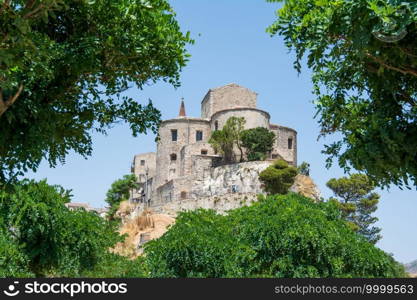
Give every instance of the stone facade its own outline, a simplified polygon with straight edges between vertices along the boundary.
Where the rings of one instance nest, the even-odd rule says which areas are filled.
[[[132,172],[137,175],[142,188],[132,192],[132,198],[137,199],[152,207],[156,207],[170,203],[172,207],[177,207],[180,202],[187,203],[202,198],[209,198],[238,193],[255,195],[263,190],[257,178],[260,171],[264,169],[275,159],[282,158],[292,165],[297,165],[297,132],[293,129],[270,123],[270,113],[261,110],[256,107],[257,94],[244,87],[234,84],[230,84],[225,86],[209,90],[201,104],[201,118],[186,117],[184,103],[181,103],[180,112],[178,118],[162,121],[160,127],[156,153],[148,153],[136,155],[132,165]],[[245,129],[264,127],[274,132],[277,138],[266,162],[252,162],[222,166],[215,164],[221,159],[213,150],[208,141],[213,131],[222,129],[228,118],[233,116],[245,117]]]

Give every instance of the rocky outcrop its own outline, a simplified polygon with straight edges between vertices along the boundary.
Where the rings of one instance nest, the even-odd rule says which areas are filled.
[[[295,183],[291,186],[290,191],[297,193],[298,193],[304,196],[312,199],[316,201],[321,201],[321,193],[317,186],[314,182],[311,177],[304,175],[298,174],[295,179]]]
[[[269,161],[258,161],[254,162],[248,162],[226,165],[220,166],[215,168],[211,168],[209,172],[195,183],[191,190],[191,198],[198,199],[206,197],[220,196],[225,195],[230,193],[255,194],[263,192],[262,185],[259,179],[259,173],[266,169],[272,163]]]

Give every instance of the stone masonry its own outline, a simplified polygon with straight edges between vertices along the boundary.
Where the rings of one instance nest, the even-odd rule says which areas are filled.
[[[270,123],[270,116],[268,112],[258,109],[256,105],[257,99],[257,94],[244,87],[234,84],[230,84],[225,86],[209,90],[201,102],[201,118],[187,117],[183,100],[182,100],[179,116],[174,119],[162,121],[159,130],[159,139],[156,153],[139,154],[135,156],[132,165],[132,172],[137,175],[141,188],[132,192],[132,200],[145,203],[154,208],[169,204],[173,208],[193,206],[194,200],[237,194],[242,194],[254,196],[262,191],[257,175],[274,160],[281,158],[293,165],[297,166],[297,134],[294,129]],[[260,127],[266,128],[275,133],[276,139],[273,149],[269,155],[267,161],[259,162],[251,162],[221,166],[216,164],[221,158],[215,152],[208,142],[213,131],[222,129],[228,118],[233,116],[246,118],[245,129]]]

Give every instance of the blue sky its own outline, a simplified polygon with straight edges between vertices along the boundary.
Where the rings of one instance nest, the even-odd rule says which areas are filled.
[[[301,76],[292,68],[293,56],[288,51],[279,37],[271,38],[265,31],[266,27],[273,22],[278,5],[254,0],[172,0],[171,2],[183,30],[190,31],[196,43],[188,48],[192,56],[181,77],[182,86],[177,89],[161,82],[140,90],[133,87],[127,94],[143,103],[152,98],[155,106],[162,111],[163,120],[177,116],[181,97],[185,99],[187,116],[200,116],[200,102],[208,89],[234,82],[249,88],[258,93],[258,107],[271,113],[271,122],[295,128],[298,132],[298,162],[306,161],[311,164],[311,175],[326,198],[332,195],[324,185],[330,178],[343,176],[343,172],[337,167],[325,169],[325,156],[321,154],[324,141],[317,141],[319,130],[317,123],[313,118],[315,113],[312,101],[310,71],[304,67]],[[31,173],[27,177],[39,179],[47,178],[49,183],[58,184],[73,190],[73,202],[87,202],[96,207],[103,207],[106,191],[114,180],[130,172],[130,167],[134,154],[151,151],[155,151],[154,135],[142,135],[136,138],[132,137],[128,126],[119,123],[110,131],[108,136],[94,134],[94,152],[87,160],[72,152],[66,159],[66,164],[52,169],[44,162],[36,174]],[[417,227],[417,192],[392,188],[388,191],[381,191],[381,202],[376,214],[379,219],[378,226],[382,227],[383,238],[377,246],[392,254],[401,262],[408,262],[417,258],[417,235],[415,231]]]

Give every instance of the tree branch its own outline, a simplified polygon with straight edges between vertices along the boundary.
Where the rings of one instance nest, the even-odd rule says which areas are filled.
[[[370,58],[374,61],[388,69],[399,72],[405,75],[411,75],[415,77],[417,77],[417,70],[411,69],[404,69],[390,65],[380,58],[377,57],[372,55],[369,53],[365,53],[366,56]]]
[[[16,93],[7,100],[5,102],[3,98],[3,92],[1,88],[0,90],[0,117],[5,113],[10,106],[14,104],[14,103],[20,95],[23,90],[23,84],[20,84],[20,85]]]

